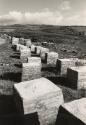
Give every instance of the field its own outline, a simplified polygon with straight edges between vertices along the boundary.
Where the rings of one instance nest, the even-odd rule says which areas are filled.
[[[86,44],[86,35],[85,37],[86,31],[86,27],[82,26],[59,26],[43,25],[13,25],[9,26],[0,26],[0,32],[6,33],[12,36],[14,36],[26,38],[31,38],[33,42],[35,42],[39,43],[47,41],[49,43],[53,43],[53,45],[48,45],[48,47],[52,50],[56,51],[60,54],[60,58],[63,57],[61,58],[69,57],[73,57],[86,58],[86,50],[85,52]]]
[[[59,57],[62,58],[76,57],[81,58],[86,58],[86,41],[85,43],[86,37],[85,35],[86,27],[69,27],[55,26],[35,25],[23,25],[25,26],[18,25],[14,25],[12,26],[0,26],[0,32],[2,33],[6,33],[12,36],[14,36],[26,38],[31,38],[34,43],[40,45],[42,42],[47,41],[48,45],[45,47],[48,47],[50,50],[55,51],[59,53]],[[19,58],[19,54],[11,48],[11,44],[9,40],[7,40],[1,45],[0,46],[0,124],[3,125],[19,125],[19,123],[18,119],[19,119],[13,100],[13,84],[17,83],[21,81],[21,70],[22,72],[21,65],[21,61]],[[56,70],[51,68],[47,68],[46,65],[43,64],[42,72],[42,76],[47,78],[54,82],[57,85],[62,88],[63,93],[65,101],[66,102],[72,101],[72,100],[83,97],[83,93],[69,88],[67,86],[67,81],[65,77],[61,78],[60,78],[56,72]],[[1,40],[0,40],[1,43],[3,41]],[[63,86],[65,85],[66,87]]]

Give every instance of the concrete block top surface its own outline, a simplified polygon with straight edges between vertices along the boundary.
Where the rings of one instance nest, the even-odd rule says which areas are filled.
[[[19,46],[24,46],[22,44],[18,43]]]
[[[30,44],[31,46],[31,39],[26,39],[28,40],[25,40],[27,45]]]
[[[25,99],[30,100],[37,99],[35,98],[40,97],[44,95],[46,96],[46,94],[54,92],[59,92],[62,90],[53,83],[47,79],[43,77],[38,79],[28,81],[22,82],[18,84],[15,84],[14,87],[22,98]]]
[[[65,62],[66,61],[70,61],[79,60],[77,58],[73,59],[75,58],[65,58],[63,59],[57,59],[63,61]]]
[[[39,62],[39,64],[37,60],[37,62],[33,61],[35,62],[24,63],[23,62],[22,67],[28,67],[32,66],[32,67],[36,66],[40,66],[38,65],[42,63]]]
[[[38,61],[41,61],[41,58],[39,57],[28,57],[28,61],[31,62],[36,61],[34,62]]]
[[[43,52],[49,52],[49,49],[47,48],[42,47],[41,50]]]
[[[35,47],[37,46],[32,44],[31,47]]]
[[[19,44],[20,47],[26,47],[26,46]]]
[[[31,42],[31,39],[25,39],[26,42]]]
[[[42,47],[40,46],[35,46],[39,49],[42,49]]]
[[[86,62],[86,59],[79,59],[79,61],[84,62]]]
[[[47,52],[48,56],[48,57],[53,58],[53,57],[58,58],[58,53],[54,52]]]
[[[20,50],[27,49],[27,46],[22,45],[18,46],[20,47]]]
[[[59,59],[57,60],[64,61],[70,61],[70,59],[65,59],[67,58],[63,59]]]
[[[86,65],[86,59],[78,59],[77,64],[78,65]]]
[[[58,53],[54,52],[50,52],[47,54],[54,55],[58,55]]]
[[[66,103],[62,105],[63,107],[64,108],[73,115],[77,118],[79,119],[86,124],[86,98],[82,98],[82,99],[77,100],[67,103]]]
[[[30,49],[25,46],[24,47],[24,48],[19,51],[23,52],[27,51],[30,52]]]
[[[77,72],[86,72],[86,66],[77,66],[75,67],[71,67],[67,69],[73,70]]]
[[[13,37],[13,41],[19,41],[19,38]]]

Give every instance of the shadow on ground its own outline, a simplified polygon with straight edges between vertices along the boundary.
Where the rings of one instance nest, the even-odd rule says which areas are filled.
[[[13,65],[19,68],[22,68],[22,63],[18,63],[20,64],[15,64]]]
[[[55,66],[51,66],[46,64],[42,64],[42,68],[41,71],[44,72],[49,71],[47,72],[55,73],[57,75],[56,67]]]
[[[8,80],[16,82],[21,82],[21,73],[19,72],[16,73],[12,72],[9,72],[5,73],[2,75],[0,77],[2,80]]]
[[[16,54],[17,55],[12,55],[9,57],[19,59],[20,57],[20,56]]]
[[[0,125],[23,125],[23,123],[22,119],[18,113],[15,105],[13,96],[9,96],[1,95],[0,98]]]
[[[46,77],[51,81],[57,85],[60,85],[71,88],[72,89],[76,90],[76,85],[72,85],[69,81],[66,76],[52,76],[48,77],[50,76]]]

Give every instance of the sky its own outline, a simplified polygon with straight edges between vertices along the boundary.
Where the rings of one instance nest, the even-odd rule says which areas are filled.
[[[86,0],[0,0],[0,25],[4,25],[19,24],[40,24],[57,25],[81,25],[86,26]]]

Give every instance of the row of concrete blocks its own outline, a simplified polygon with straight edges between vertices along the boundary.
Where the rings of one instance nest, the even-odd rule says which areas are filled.
[[[22,76],[21,81],[25,81],[30,80],[37,78],[40,78],[41,76],[41,70],[42,66],[41,59],[40,57],[31,57],[31,52],[37,54],[41,55],[40,54],[41,52],[42,56],[46,52],[50,52],[49,51],[49,49],[37,46],[32,45],[28,47],[20,44],[16,44],[16,50],[19,51],[20,51],[20,58],[22,62]],[[51,52],[49,53],[48,53],[48,57],[47,62],[49,64],[55,65],[56,63],[56,61],[58,57],[58,53],[52,52]]]
[[[13,38],[12,46],[13,45],[14,46],[15,45],[16,46],[16,50],[19,51],[20,49],[21,53],[21,58],[24,58],[25,60],[25,54],[27,59],[27,56],[28,58],[32,52],[33,53],[39,56],[40,58],[41,56],[41,60],[48,64],[50,64],[55,65],[56,63],[56,61],[58,57],[58,53],[54,52],[49,52],[49,50],[50,49],[39,46],[36,46],[31,43],[31,40],[27,40],[26,43],[26,45],[25,46],[20,44],[19,45],[19,40],[18,39],[20,38]],[[29,48],[31,52],[31,53],[29,52]],[[27,53],[27,49],[28,47],[28,51]],[[25,51],[26,49],[26,53]]]
[[[40,54],[38,55],[42,54],[41,55],[45,54],[44,58],[45,57],[49,57],[47,59],[47,64],[52,64],[52,66],[55,66],[56,64],[56,69],[58,74],[62,75],[66,75],[67,73],[67,77],[68,81],[70,81],[71,86],[75,86],[77,89],[81,89],[85,88],[85,81],[86,79],[85,70],[82,69],[86,69],[82,67],[86,65],[86,60],[81,60],[76,58],[64,59],[58,59],[58,54],[54,52],[47,52],[50,51],[46,48],[45,48],[38,46],[33,45],[29,46],[30,48],[31,47],[31,50],[26,46],[18,44],[17,45],[17,50],[20,50],[21,54],[21,56],[20,56],[22,60],[22,61],[27,60],[27,64],[24,63],[22,66],[23,70],[22,75],[23,73],[22,77],[22,81],[27,80],[31,80],[33,78],[39,78],[37,77],[41,76],[41,62],[40,58],[35,57],[31,57],[31,52],[35,52],[35,54]],[[80,73],[84,75],[79,75],[81,70],[83,71]],[[72,69],[71,67],[75,67],[75,70],[74,68]],[[49,56],[46,56],[47,55]]]
[[[37,94],[37,92],[35,92],[35,89],[38,89],[38,88],[36,87],[40,86],[42,87],[42,90],[41,89],[40,87],[39,87],[38,94],[39,93],[44,92],[43,87],[44,81],[45,81],[43,77],[43,79],[38,79],[38,81],[37,83],[42,84],[36,86],[36,84],[35,82],[33,88],[31,85],[35,80],[33,81],[28,81],[20,84],[19,88],[16,87],[15,87],[18,94],[19,92],[20,97],[24,99],[23,102],[24,114],[26,114],[36,112],[38,113],[40,123],[43,125],[51,124],[53,121],[54,123],[57,115],[56,125],[60,123],[61,124],[66,124],[67,121],[70,125],[76,123],[81,125],[86,124],[86,118],[84,116],[86,113],[85,104],[86,106],[86,98],[84,99],[77,100],[72,102],[61,105],[63,102],[63,97],[62,92],[59,94],[58,101],[56,101],[57,99],[55,95],[54,96],[53,98],[53,95],[51,99],[50,94],[49,92],[49,97],[48,94],[48,89],[50,89],[50,87],[44,86],[44,89],[47,88],[47,99],[42,95],[42,98],[41,95],[39,96]],[[58,59],[57,62],[57,67],[59,72],[63,74],[67,73],[67,76],[69,79],[73,84],[74,85],[75,83],[78,89],[83,89],[81,88],[85,87],[86,76],[85,73],[86,71],[85,60],[69,59]],[[28,88],[29,85],[31,87],[29,87],[30,90],[23,90],[24,88]],[[25,96],[30,95],[31,97],[27,97]],[[28,98],[31,100],[27,102]],[[50,102],[52,106],[50,108]],[[43,99],[41,101],[40,97]],[[57,106],[58,102],[60,104]],[[53,99],[54,105],[52,102]],[[81,110],[78,109],[81,107]],[[54,94],[54,92],[50,92],[52,93]],[[36,94],[38,97],[37,97],[35,96]],[[37,99],[39,99],[40,100],[35,100]],[[18,102],[19,100],[15,101]],[[72,121],[73,122],[70,122],[68,121]],[[40,82],[43,81],[43,83]],[[32,102],[29,102],[31,101],[32,99]],[[76,67],[71,67],[74,66]],[[30,92],[32,93],[27,93]],[[27,106],[29,105],[30,107]],[[59,108],[59,113],[58,111]],[[29,83],[31,82],[31,84]],[[21,87],[23,86],[23,88]],[[23,89],[19,89],[21,88]],[[58,91],[57,93],[59,93]],[[35,99],[33,98],[35,97]],[[50,97],[50,101],[49,99]],[[44,98],[44,102],[43,100]],[[21,107],[20,105],[19,107]],[[60,105],[60,109],[59,107]],[[22,111],[21,109],[20,111]],[[63,117],[63,121],[62,119]],[[27,64],[28,66],[28,63]],[[47,82],[48,84],[48,81]],[[25,100],[26,99],[26,102]]]
[[[49,123],[55,122],[56,117],[58,110],[59,105],[63,103],[63,97],[61,89],[56,86],[51,82],[45,78],[35,79],[41,77],[41,66],[42,68],[41,62],[41,58],[39,57],[31,57],[31,54],[28,58],[27,63],[22,63],[22,83],[16,84],[14,86],[14,95],[17,108],[20,113],[21,115],[22,113],[22,119],[24,118],[24,114],[25,115],[37,112],[38,114],[39,120],[39,124],[42,125],[47,125]],[[37,54],[39,53],[39,48],[37,49],[33,44],[31,47],[31,52]],[[20,56],[23,51],[23,56],[25,54],[26,56],[29,55],[26,49],[24,49],[22,50],[20,50]],[[27,53],[27,55],[26,55],[25,52]],[[33,79],[35,80],[30,80]],[[24,52],[24,50],[26,51]],[[27,100],[26,98],[27,96]],[[52,121],[51,119],[52,117]],[[30,81],[27,81],[28,80]]]
[[[80,60],[76,58],[74,59],[70,58],[72,59],[56,59],[58,58],[58,54],[56,53],[50,52],[52,53],[48,54],[48,64],[56,65],[57,72],[61,75],[63,74],[67,74],[67,77],[71,83],[71,84],[76,86],[76,88],[80,89],[81,87],[81,90],[85,81],[85,75],[83,75],[82,80],[78,80],[81,78],[76,77],[78,76],[73,75],[74,73],[71,74],[72,71],[73,73],[73,71],[69,69],[68,68],[77,66],[78,67],[76,68],[81,67],[80,70],[82,67],[82,66],[86,65],[86,60]],[[27,50],[27,47],[22,45],[19,45],[17,49],[17,51],[20,46],[20,50],[22,54],[23,52],[23,56],[21,53],[21,56],[22,60],[27,59],[26,57],[25,59],[25,54],[26,56],[27,57],[28,57],[29,63],[31,59],[32,60],[34,61],[31,61],[31,64],[27,64],[25,65],[24,63],[23,67],[24,71],[23,69],[23,74],[22,81],[23,79],[29,80],[27,77],[29,78],[28,75],[25,75],[29,73],[30,78],[31,77],[35,75],[34,74],[38,76],[42,76],[38,74],[40,74],[41,74],[40,68],[41,70],[41,65],[39,60],[41,59],[37,58],[32,57],[34,58],[31,57],[30,59],[31,54],[30,51],[29,47]],[[34,52],[37,51],[37,55],[38,54],[40,54],[40,52],[42,48],[43,47],[38,47],[36,51],[36,47],[35,49],[36,46],[32,45],[31,49],[33,53]],[[31,74],[29,71],[30,71],[30,68],[31,66],[31,69],[35,69],[33,67],[36,67],[38,68],[34,70],[31,71]],[[37,62],[38,59],[39,63],[39,64],[34,63],[32,64],[32,62]],[[25,70],[25,68],[26,67],[26,69],[29,69],[27,70]],[[38,72],[37,74],[37,70],[38,70]],[[26,74],[25,71],[27,71]],[[44,54],[43,52],[42,55]],[[25,77],[23,76],[26,76],[26,78]],[[79,77],[81,77],[80,75]],[[46,53],[47,55],[47,52]],[[33,71],[33,74],[32,72]]]
[[[12,40],[12,45],[15,44],[13,45],[20,44],[21,44],[28,47],[28,48],[31,47],[32,44],[31,39],[18,38],[13,37]]]
[[[36,79],[37,78],[41,77],[41,66],[42,68],[41,62],[41,58],[37,57],[31,57],[31,53],[30,56],[28,56],[28,60],[27,63],[23,63],[22,66],[22,81],[24,81],[24,82],[17,84],[14,85],[14,92],[15,102],[18,110],[22,115],[22,119],[24,119],[24,115],[25,115],[37,112],[38,113],[39,121],[40,125],[46,125],[52,123],[56,121],[56,118],[59,106],[65,101],[63,101],[63,97],[62,90],[58,87],[53,84],[53,83],[48,80],[44,78]],[[23,49],[19,48],[19,44],[17,44],[17,50],[21,51],[20,52],[20,56],[21,58],[23,52],[23,56],[27,57],[27,55],[31,52],[25,48]],[[39,47],[36,51],[36,49],[34,45],[32,45],[31,50],[32,53],[38,54],[39,52]],[[33,79],[35,80],[30,80]],[[37,50],[37,53],[36,52]],[[30,81],[27,81],[28,80]]]
[[[72,86],[76,88],[77,89],[86,89],[86,64],[83,65],[85,66],[76,66],[76,62],[79,62],[71,59],[67,59],[65,64],[64,65],[65,59],[58,59],[58,61],[62,61],[62,64],[58,67],[57,65],[56,69],[59,74],[60,72],[60,76],[61,75],[65,74],[67,78],[67,79],[71,85],[69,85],[69,87],[73,87]],[[31,80],[31,76],[33,78],[37,78],[41,77],[41,67],[42,69],[41,59],[38,57],[29,57],[27,63],[23,63],[22,66],[22,81],[27,80]],[[58,65],[60,64],[58,63],[57,63]]]
[[[56,65],[59,71],[60,69],[61,71],[60,70],[61,74],[65,74],[65,72],[63,71],[67,71],[62,69],[64,68],[65,70],[64,66],[65,68],[67,64],[67,67],[74,66],[81,66],[86,65],[86,60],[80,60],[76,58],[62,59],[58,59],[58,53],[53,52],[49,52],[49,49],[39,46],[32,45],[30,44],[32,46],[28,46],[31,48],[29,49],[26,48],[28,47],[20,44],[17,44],[17,50],[19,51],[20,49],[22,58],[23,56],[23,52],[25,57],[26,54],[26,58],[30,57],[32,52],[39,55],[41,58],[41,60],[44,60],[48,63],[46,64],[51,64],[55,66]],[[25,51],[26,49],[26,53]]]
[[[62,90],[57,86],[53,83],[47,79],[45,78],[38,78],[40,79],[36,79],[24,82],[19,83],[14,85],[14,98],[17,109],[24,122],[25,122],[24,116],[27,115],[29,120],[29,116],[32,114],[33,114],[37,113],[38,117],[38,125],[50,125],[48,124],[57,125],[66,125],[64,124],[70,125],[74,125],[75,123],[79,125],[85,125],[86,123],[86,98],[84,98],[72,101],[68,103],[64,103],[64,100]],[[37,122],[36,120],[35,122]],[[29,124],[29,121],[28,122]]]
[[[41,71],[42,67],[41,58],[39,57],[28,57],[27,62],[28,63],[22,63],[22,81],[32,80],[31,79],[42,77],[41,76]],[[52,64],[53,66],[53,62],[52,59],[48,58],[48,64],[51,65]],[[49,57],[50,57],[50,56],[49,55]],[[55,60],[56,62],[56,59]],[[54,61],[54,63],[55,63],[55,62]]]
[[[41,59],[40,58],[32,57],[31,56],[31,52],[30,48],[31,46],[31,42],[30,41],[28,42],[27,40],[26,46],[19,44],[18,37],[16,40],[16,38],[12,41],[14,41],[16,47],[16,51],[19,51],[20,53],[20,58],[22,62],[22,72],[21,81],[25,81],[37,78],[41,77]],[[12,45],[14,45],[13,43]],[[18,42],[15,42],[16,41]]]
[[[59,124],[60,125],[66,124],[66,122],[69,122],[70,125],[77,123],[75,124],[85,125],[86,123],[86,116],[85,118],[86,112],[86,107],[85,109],[86,102],[86,98],[84,99],[78,100],[68,103],[62,105],[58,105],[62,103],[61,93],[60,92],[60,97],[55,96],[51,98],[51,97],[46,95],[47,97],[47,101],[46,98],[43,102],[43,98],[39,103],[38,99],[36,103],[36,101],[30,103],[31,105],[29,108],[31,109],[31,106],[33,111],[34,112],[29,112],[32,113],[36,112],[38,113],[39,123],[42,125],[54,124],[55,123],[57,125]],[[67,77],[69,80],[71,84],[72,85],[74,86],[75,85],[77,89],[86,89],[86,73],[85,75],[86,71],[86,66],[81,66],[83,63],[80,63],[80,61],[71,60],[71,61],[66,60],[62,59],[64,60],[57,60],[59,61],[63,61],[63,62],[67,61],[67,63],[63,65],[63,69],[61,64],[61,69],[64,70],[60,72],[64,74],[67,73]],[[39,76],[37,76],[37,72],[33,78],[39,77],[40,75],[40,73],[39,72]],[[32,104],[33,105],[36,104],[36,109],[35,111],[34,106],[32,107]],[[27,106],[26,106],[25,110],[28,114],[27,107]],[[76,66],[78,67],[70,67],[72,66]],[[82,59],[81,62],[83,62]],[[78,109],[82,108],[81,109],[81,110]],[[58,97],[58,102],[57,100]],[[37,104],[38,101],[38,106]],[[65,115],[68,114],[67,116]],[[85,62],[85,60],[83,61]],[[85,65],[85,63],[83,64]],[[37,69],[35,70],[37,71]],[[49,99],[50,97],[50,101]],[[47,107],[46,105],[47,103]],[[50,105],[50,109],[49,107]],[[51,107],[52,105],[52,109]],[[43,106],[43,110],[42,108]],[[77,65],[78,63],[78,66]],[[77,107],[74,107],[75,106]],[[71,121],[71,123],[70,122]]]
[[[24,48],[20,50],[20,57],[24,63],[25,59],[26,61],[28,57],[31,57],[31,53],[34,53],[40,57],[42,61],[43,62],[47,64],[54,65],[55,67],[56,63],[56,62],[58,58],[58,53],[54,52],[49,52],[49,49],[42,47],[40,47],[41,49],[40,50],[40,54],[38,54],[39,48],[38,46],[36,46],[32,45],[31,48],[27,48],[26,46],[21,46],[20,44],[21,48]],[[19,45],[16,46],[19,47]],[[17,50],[18,50],[18,49],[17,48]]]

